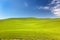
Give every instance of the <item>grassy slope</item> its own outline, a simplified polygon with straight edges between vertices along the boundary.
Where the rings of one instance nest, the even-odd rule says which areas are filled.
[[[0,38],[25,38],[26,39],[30,38],[31,40],[31,38],[45,40],[46,39],[51,40],[55,39],[56,40],[60,40],[60,19],[59,18],[53,19],[45,18],[47,19],[42,18],[38,19],[40,18],[9,18],[11,19],[0,20]]]

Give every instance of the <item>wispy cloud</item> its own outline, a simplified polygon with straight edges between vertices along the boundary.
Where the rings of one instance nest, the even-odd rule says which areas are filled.
[[[27,8],[28,7],[28,3],[26,2],[24,2],[24,4]]]
[[[55,6],[51,8],[51,10],[56,16],[60,16],[60,1],[58,0],[53,0],[50,4],[50,5],[54,4]]]
[[[41,6],[37,8],[39,9],[50,10],[51,12],[57,16],[60,16],[60,0],[52,0],[51,3],[47,4],[50,6]],[[53,5],[55,6],[52,6]]]
[[[50,4],[55,4],[56,2],[56,0],[51,0],[53,1],[49,4],[52,5]]]

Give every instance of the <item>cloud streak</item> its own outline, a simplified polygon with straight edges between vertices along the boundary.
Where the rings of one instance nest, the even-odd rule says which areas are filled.
[[[49,8],[49,6],[43,6],[45,7],[41,6],[37,8],[39,9],[43,9],[48,10]]]

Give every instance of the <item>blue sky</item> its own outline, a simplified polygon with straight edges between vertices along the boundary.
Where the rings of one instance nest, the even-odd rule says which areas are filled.
[[[42,18],[49,17],[60,17],[60,11],[59,13],[60,9],[60,0],[0,0],[0,18],[4,18],[15,17],[44,17]]]

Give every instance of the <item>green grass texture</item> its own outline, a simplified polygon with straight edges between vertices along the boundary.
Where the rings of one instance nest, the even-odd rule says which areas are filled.
[[[6,19],[0,20],[0,38],[3,39],[8,39],[6,40],[17,38],[15,39],[19,39],[23,40],[21,39],[28,40],[60,40],[60,18],[10,18]]]

